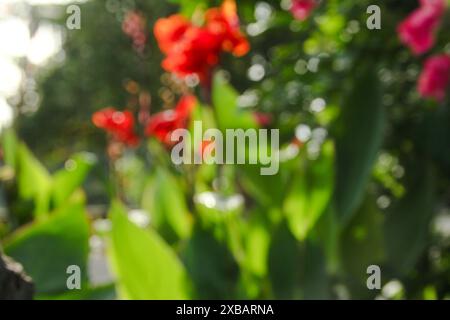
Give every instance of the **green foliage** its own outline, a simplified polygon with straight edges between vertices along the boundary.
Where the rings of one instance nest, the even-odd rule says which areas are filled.
[[[225,132],[226,129],[242,129],[255,128],[256,124],[250,112],[237,109],[237,104],[238,94],[234,88],[230,86],[220,74],[217,74],[214,79],[212,93],[212,103],[215,108],[217,122],[220,129]]]
[[[387,216],[385,228],[388,256],[389,262],[392,267],[398,270],[400,274],[409,272],[416,263],[418,258],[425,248],[429,235],[429,228],[433,211],[435,185],[433,174],[428,171],[424,171],[428,174],[421,174],[416,176],[414,180],[414,185],[410,188],[405,196],[394,204],[389,211]]]
[[[328,141],[322,148],[322,152],[318,159],[313,161],[303,160],[297,172],[294,172],[294,177],[292,182],[291,191],[287,196],[284,208],[291,231],[296,237],[300,241],[304,240],[317,221],[327,208],[329,202],[333,192],[334,172],[333,174],[334,154],[334,146],[332,142]]]
[[[187,245],[183,254],[188,272],[194,283],[196,290],[196,298],[203,299],[230,299],[235,297],[238,272],[238,267],[229,249],[223,241],[218,240],[211,231],[197,224],[194,230],[193,234]]]
[[[42,165],[30,152],[26,146],[23,143],[18,146],[16,153],[17,161],[17,166],[16,170],[18,177],[18,187],[19,196],[25,199],[34,199],[35,207],[34,215],[37,217],[44,215],[48,212],[50,206],[51,178],[47,171]]]
[[[5,157],[5,164],[11,168],[17,177],[16,183],[18,196],[21,201],[32,200],[34,207],[34,216],[38,219],[45,218],[52,209],[58,208],[66,202],[82,184],[95,163],[95,156],[85,153],[76,154],[65,163],[67,167],[58,171],[52,176],[47,170],[30,151],[24,143],[18,142],[13,131],[7,131],[3,138]]]
[[[82,283],[87,282],[87,261],[89,228],[82,201],[76,200],[67,204],[62,208],[53,213],[50,217],[42,221],[38,221],[19,230],[5,242],[5,252],[21,263],[33,279],[35,283],[38,295],[54,295],[68,291],[66,283],[68,276],[66,272],[69,265],[78,265],[81,269]]]
[[[373,264],[381,266],[383,285],[396,278],[405,286],[400,293],[386,298],[435,299],[448,298],[450,261],[448,238],[438,220],[449,213],[450,157],[449,147],[450,99],[440,104],[419,98],[415,88],[422,61],[400,46],[394,31],[401,20],[416,7],[412,2],[388,1],[382,4],[382,31],[365,29],[367,1],[321,1],[310,19],[296,22],[280,2],[237,1],[243,31],[250,33],[251,52],[241,59],[225,54],[210,83],[192,87],[161,70],[162,55],[151,31],[156,20],[178,11],[199,25],[202,11],[222,3],[218,0],[137,1],[134,8],[144,14],[148,41],[141,54],[131,48],[131,40],[121,31],[124,13],[131,9],[126,1],[115,6],[101,0],[82,3],[83,29],[67,33],[64,44],[65,61],[40,69],[35,80],[42,101],[37,111],[23,116],[27,106],[19,104],[15,129],[2,131],[0,157],[0,242],[6,253],[22,263],[37,285],[37,299],[316,299],[343,298],[372,299],[386,293],[366,289],[367,267]],[[169,148],[152,138],[136,148],[126,148],[107,140],[91,123],[92,112],[110,105],[129,110],[140,118],[172,107],[182,93],[194,94],[200,100],[187,126],[192,134],[194,120],[203,120],[203,129],[258,129],[255,112],[269,113],[268,129],[280,129],[280,171],[274,176],[261,176],[261,165],[172,165]],[[113,282],[95,286],[88,277],[89,238],[106,243],[109,266],[115,276]],[[66,268],[74,263],[82,269],[82,291],[68,291]],[[448,44],[448,35],[441,31],[436,39],[436,53]],[[295,130],[300,124],[311,129],[311,137],[301,140]],[[264,71],[260,80],[250,76],[254,65]],[[143,137],[144,121],[136,121],[135,133]],[[51,23],[64,25],[65,14]],[[256,150],[238,145],[248,155]],[[199,136],[191,151],[198,154]],[[148,93],[152,102],[142,108]],[[441,29],[449,28],[446,19]],[[208,201],[198,201],[201,194]]]
[[[54,174],[52,184],[53,200],[53,204],[57,207],[64,204],[67,200],[79,187],[85,180],[89,172],[92,168],[96,161],[95,155],[84,153],[74,155],[71,159],[66,161],[66,168],[60,170]]]
[[[144,194],[143,203],[144,208],[151,213],[151,219],[158,230],[168,239],[176,240],[177,239],[183,239],[190,235],[191,223],[190,215],[184,197],[184,193],[177,180],[168,172],[161,168],[155,174],[155,176],[150,179]]]
[[[365,298],[371,297],[371,292],[368,292],[366,285],[367,276],[366,268],[371,265],[377,265],[379,266],[383,264],[385,243],[383,235],[383,223],[384,217],[372,199],[368,197],[354,215],[347,226],[342,232],[340,242],[342,265],[348,276],[350,281],[352,290],[359,290],[352,293]],[[365,265],[365,268],[360,267]]]
[[[285,299],[300,298],[300,293],[297,292],[300,273],[299,265],[301,265],[300,245],[285,224],[281,224],[276,229],[273,235],[270,247],[268,264],[269,272],[269,277],[273,294],[276,299]]]
[[[344,100],[340,118],[336,130],[336,147],[337,167],[336,192],[335,196],[337,212],[342,223],[347,223],[361,202],[365,192],[377,154],[382,143],[385,123],[385,112],[381,102],[380,82],[372,67],[368,70],[359,70],[359,74],[355,75],[354,83],[348,96]]]
[[[190,297],[189,288],[189,281],[184,267],[173,251],[164,241],[159,235],[152,230],[145,230],[138,227],[128,220],[127,215],[123,207],[117,203],[113,203],[110,213],[112,224],[109,252],[110,258],[113,262],[114,270],[118,278],[119,292],[122,298],[135,299],[186,299]]]

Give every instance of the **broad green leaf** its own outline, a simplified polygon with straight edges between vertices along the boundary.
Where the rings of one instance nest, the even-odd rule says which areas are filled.
[[[320,247],[308,240],[303,247],[302,254],[302,264],[301,271],[300,286],[303,292],[303,299],[330,299],[329,280],[327,273],[327,265],[325,257]]]
[[[216,114],[216,119],[221,130],[224,131],[227,129],[242,129],[255,128],[257,127],[256,122],[250,112],[238,109],[237,104],[238,94],[234,88],[229,84],[226,81],[220,74],[217,74],[214,79],[213,84],[212,97],[212,101]]]
[[[175,177],[162,168],[159,168],[154,177],[150,178],[143,196],[143,200],[144,208],[150,212],[154,224],[158,230],[168,239],[184,238],[188,237],[191,231],[192,225],[190,216],[184,196],[184,193]]]
[[[53,181],[52,192],[54,204],[57,207],[63,204],[77,188],[79,188],[84,181],[88,173],[96,162],[95,156],[87,153],[81,153],[73,156],[71,159],[67,160],[65,168],[55,173],[53,177]]]
[[[262,277],[267,274],[267,268],[270,239],[270,233],[268,224],[262,212],[253,212],[247,226],[245,238],[245,243],[246,255],[245,264],[246,268],[256,275]]]
[[[38,294],[57,294],[67,291],[67,287],[66,283],[68,275],[65,270],[71,265],[76,265],[80,267],[82,279],[87,279],[87,265],[89,227],[82,202],[72,202],[61,208],[45,220],[36,222],[17,231],[12,236],[5,244],[5,252],[23,265],[25,270],[34,280]]]
[[[140,228],[129,220],[123,207],[119,203],[114,203],[111,208],[110,215],[112,222],[111,240],[108,252],[113,263],[115,273],[116,273],[119,292],[123,298],[140,300],[145,299],[187,299],[190,297],[189,293],[188,278],[184,267],[174,252],[154,230],[145,230]]]
[[[332,205],[330,205],[321,216],[313,230],[314,236],[320,242],[327,260],[327,267],[329,274],[335,274],[338,272],[340,265],[340,251],[339,247],[340,243],[339,238],[340,234],[339,225],[337,220],[336,213]]]
[[[392,205],[388,212],[385,227],[386,242],[389,262],[392,268],[403,273],[407,273],[415,264],[419,256],[428,245],[429,228],[433,213],[435,208],[433,206],[435,199],[435,183],[431,171],[428,167],[423,173],[418,176],[402,199]]]
[[[25,144],[21,143],[18,147],[17,154],[17,166],[16,171],[19,196],[24,199],[33,199],[35,204],[35,209],[34,213],[37,218],[41,218],[47,214],[50,208],[50,201],[52,182],[51,177],[45,168],[34,156],[28,149]]]
[[[269,220],[264,211],[257,209],[249,213],[250,218],[243,231],[244,233],[244,241],[245,257],[241,265],[241,275],[240,282],[242,299],[259,299],[267,283],[269,248],[270,248],[271,238]]]
[[[298,242],[290,231],[287,225],[283,223],[284,224],[279,225],[273,234],[269,252],[269,259],[268,263],[269,277],[271,284],[273,294],[276,299],[292,299],[299,298],[300,294],[298,286],[301,274],[300,265],[301,267],[301,249]]]
[[[371,293],[367,289],[366,284],[367,276],[367,267],[371,265],[381,265],[384,259],[384,244],[383,229],[382,229],[384,217],[374,201],[371,197],[367,197],[363,204],[342,232],[340,242],[342,265],[352,279],[353,290],[359,290],[356,296],[369,298]]]
[[[337,176],[335,194],[336,208],[340,222],[344,224],[349,221],[352,215],[361,203],[372,168],[383,139],[386,117],[381,101],[381,90],[380,81],[373,68],[369,70],[359,70],[360,74],[357,75],[353,81],[354,85],[350,93],[345,99],[338,124],[336,135]]]
[[[319,246],[310,241],[299,243],[292,234],[286,224],[281,224],[277,229],[273,236],[270,249],[269,262],[269,276],[271,283],[273,293],[276,299],[324,299],[329,298],[329,282],[326,271],[327,264],[323,253]]]
[[[261,175],[261,165],[256,165],[247,164],[240,166],[239,177],[244,188],[250,195],[262,205],[267,208],[272,207],[280,208],[285,197],[286,191],[286,185],[288,182],[290,172],[286,170],[285,172],[280,166],[280,172],[275,175]]]
[[[238,278],[238,266],[231,253],[224,241],[220,241],[216,238],[211,229],[207,229],[197,224],[183,254],[183,258],[186,264],[188,271],[195,286],[196,298],[205,299],[231,299],[234,297]]]
[[[321,153],[318,159],[310,161],[306,160],[302,160],[302,165],[294,175],[290,192],[285,201],[284,208],[290,230],[300,242],[305,239],[311,229],[315,224],[327,207],[333,192],[334,174],[334,146],[332,142],[328,141],[323,145]]]
[[[427,110],[427,111],[424,115],[424,119],[417,128],[417,132],[414,134],[417,145],[427,153],[431,155],[436,162],[445,167],[450,167],[450,149],[448,146],[448,141],[450,141],[450,99],[446,99],[449,101],[440,108]]]

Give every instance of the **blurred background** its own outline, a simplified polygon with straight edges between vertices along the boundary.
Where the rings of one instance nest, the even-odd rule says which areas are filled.
[[[154,139],[148,139],[135,149],[116,145],[90,121],[95,112],[110,106],[137,114],[146,107],[151,114],[174,107],[181,92],[188,90],[200,98],[202,93],[196,82],[179,80],[161,68],[163,57],[152,31],[157,19],[179,12],[191,16],[206,8],[220,6],[221,1],[191,1],[90,0],[77,2],[61,0],[2,0],[0,7],[0,131],[2,136],[0,162],[0,240],[2,252],[20,262],[35,284],[35,298],[46,299],[258,299],[449,299],[450,291],[450,97],[439,102],[419,96],[416,83],[428,55],[450,52],[449,9],[442,19],[434,48],[424,55],[416,56],[398,40],[397,25],[420,5],[415,1],[386,0],[375,3],[381,7],[381,30],[369,30],[366,26],[368,1],[332,0],[320,1],[307,19],[294,19],[290,1],[239,0],[237,4],[241,27],[250,42],[250,52],[242,58],[223,55],[218,72],[224,80],[214,84],[212,103],[218,114],[228,107],[219,101],[232,101],[238,111],[266,116],[264,126],[280,129],[281,163],[278,176],[259,176],[259,168],[251,165],[178,168],[170,163],[168,150]],[[81,290],[68,290],[66,269],[70,264],[81,267]],[[81,29],[67,29],[68,5],[75,4],[81,9]],[[368,266],[377,264],[382,272],[380,289],[367,289]]]

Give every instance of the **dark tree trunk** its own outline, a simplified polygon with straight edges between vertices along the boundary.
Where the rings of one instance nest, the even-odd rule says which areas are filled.
[[[25,274],[21,265],[10,258],[0,254],[0,300],[28,300],[33,298],[34,286],[30,277]]]

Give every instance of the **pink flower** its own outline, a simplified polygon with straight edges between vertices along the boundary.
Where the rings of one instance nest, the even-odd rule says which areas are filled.
[[[130,11],[126,13],[124,20],[122,24],[122,29],[124,33],[130,37],[133,41],[133,45],[136,51],[143,53],[147,41],[146,28],[146,22],[144,16],[140,12]]]
[[[443,14],[445,10],[446,6],[446,4],[445,0],[420,0],[420,3],[421,7],[430,7],[437,11],[438,11],[439,14]]]
[[[422,97],[434,98],[438,101],[442,102],[444,100],[446,93],[450,80],[450,55],[443,54],[441,55],[431,57],[425,61],[424,68],[419,78],[418,85],[418,90]]]
[[[290,11],[296,19],[303,21],[307,19],[310,15],[312,11],[316,8],[318,4],[318,0],[292,0]]]
[[[420,0],[421,6],[410,14],[404,21],[400,23],[397,30],[401,41],[406,45],[417,55],[423,54],[433,47],[435,40],[435,35],[445,10],[446,5],[445,0]]]

